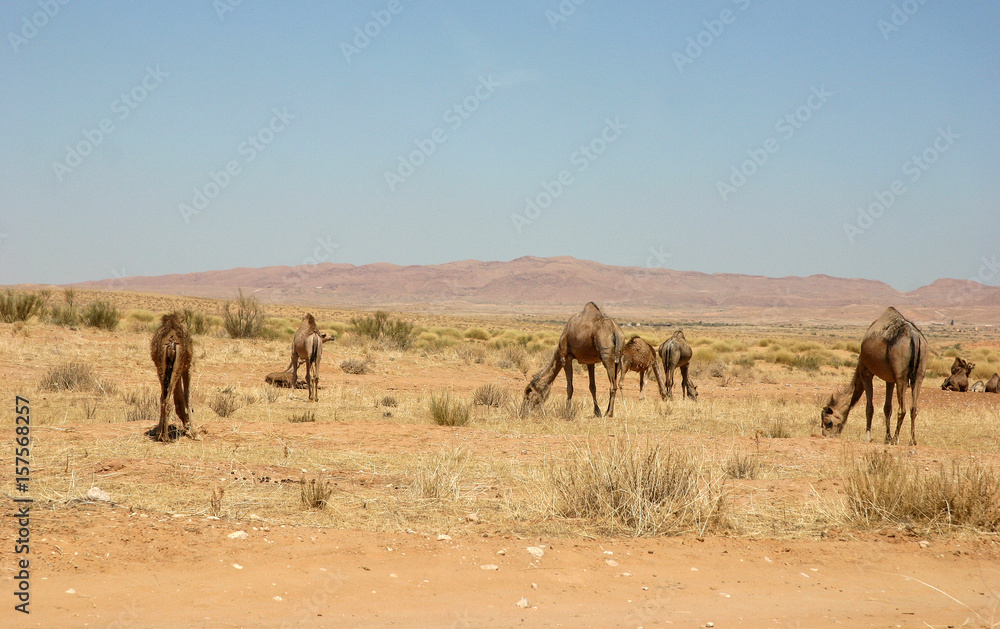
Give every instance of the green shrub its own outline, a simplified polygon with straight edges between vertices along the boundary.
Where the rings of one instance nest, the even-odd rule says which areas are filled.
[[[226,301],[222,315],[224,328],[231,338],[258,338],[263,335],[265,315],[264,307],[254,295],[244,295],[243,291],[239,288],[235,302]]]
[[[508,390],[496,384],[489,383],[480,386],[475,389],[473,396],[473,403],[485,406],[499,408],[506,404],[510,397],[510,394]]]
[[[406,349],[410,347],[413,341],[412,336],[414,324],[397,318],[392,318],[386,311],[378,311],[371,315],[366,315],[352,318],[351,323],[357,333],[379,341],[385,342],[400,349]]]
[[[183,319],[188,332],[193,335],[204,335],[209,333],[211,327],[208,318],[204,313],[185,308],[183,311]]]
[[[100,300],[91,303],[86,306],[81,314],[81,319],[86,326],[112,331],[117,327],[122,317],[121,312],[108,301]]]
[[[474,327],[472,328],[468,328],[464,333],[465,338],[472,340],[482,340],[484,341],[489,340],[490,337],[488,332],[481,328]]]
[[[40,316],[44,313],[45,301],[42,295],[15,291],[8,289],[0,297],[0,319],[7,323],[13,323],[19,321],[26,321],[34,315]]]
[[[465,426],[469,424],[471,419],[471,414],[469,406],[453,399],[448,391],[439,395],[431,394],[430,407],[431,415],[436,424],[444,426]]]

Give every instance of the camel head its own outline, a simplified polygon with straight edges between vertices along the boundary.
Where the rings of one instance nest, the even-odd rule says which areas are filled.
[[[821,411],[821,432],[824,437],[840,436],[846,421],[846,413],[838,409],[835,396],[832,394],[828,401]]]
[[[693,384],[690,384],[687,393],[687,397],[694,401],[697,401],[698,395],[697,386]]]
[[[536,376],[526,387],[524,393],[524,401],[529,407],[534,408],[544,403],[548,396],[550,387],[546,385]]]

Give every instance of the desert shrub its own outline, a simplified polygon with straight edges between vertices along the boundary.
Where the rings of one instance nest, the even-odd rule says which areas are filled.
[[[111,331],[117,327],[122,317],[122,313],[108,301],[100,300],[89,303],[83,310],[80,316],[83,323],[88,326]]]
[[[466,344],[457,348],[456,351],[458,357],[468,364],[484,364],[486,357],[486,351],[484,347],[478,345]]]
[[[518,345],[507,345],[502,347],[499,352],[499,359],[496,365],[501,368],[515,368],[523,374],[527,374],[531,366],[530,358],[525,347]]]
[[[367,315],[351,318],[351,324],[355,331],[360,335],[384,342],[400,349],[408,349],[412,344],[413,324],[390,316],[386,311],[378,311],[371,315]]]
[[[450,452],[446,451],[419,458],[413,480],[409,487],[409,493],[417,499],[438,500],[452,500],[460,497],[462,476],[467,464],[467,455],[462,449],[456,449]]]
[[[239,397],[231,387],[227,387],[217,392],[207,401],[208,406],[220,417],[228,417],[244,406],[247,399]]]
[[[26,321],[34,315],[42,316],[45,309],[45,298],[40,294],[15,291],[9,289],[0,295],[0,319],[7,323],[13,323],[19,321]]]
[[[42,390],[53,391],[98,391],[108,393],[114,388],[113,384],[100,382],[95,375],[91,366],[85,363],[72,362],[68,364],[54,367],[48,370],[41,379],[39,386]]]
[[[315,479],[306,480],[303,476],[300,482],[300,498],[304,506],[311,509],[323,509],[329,504],[329,500],[333,493],[333,486],[321,476],[319,479]]]
[[[63,291],[65,305],[61,306],[57,305],[53,305],[50,309],[49,314],[49,321],[54,324],[69,327],[78,325],[80,319],[80,315],[75,303],[75,289],[68,288]]]
[[[204,335],[210,332],[211,326],[208,317],[203,313],[199,311],[194,311],[186,307],[182,313],[184,323],[189,333],[193,335]]]
[[[739,451],[735,451],[729,455],[722,465],[723,472],[729,477],[735,479],[743,479],[752,480],[758,478],[760,471],[760,464],[757,458],[749,454]]]
[[[719,360],[718,353],[712,346],[702,346],[700,347],[693,348],[692,361],[697,363],[708,364],[713,362]]]
[[[798,354],[793,361],[792,366],[795,368],[807,371],[818,371],[820,367],[825,361],[821,356],[813,352],[802,354]]]
[[[124,393],[125,411],[125,420],[128,422],[138,421],[145,422],[151,422],[158,421],[159,417],[159,409],[160,403],[158,393],[150,389],[145,388],[137,390],[129,390]]]
[[[762,428],[757,431],[758,435],[768,438],[779,438],[783,439],[791,437],[791,430],[787,425],[783,416],[777,416],[770,419]]]
[[[472,340],[480,340],[484,341],[489,340],[490,337],[488,332],[481,328],[476,327],[472,327],[467,329],[464,333],[465,338]]]
[[[444,426],[465,426],[469,424],[471,419],[471,412],[469,406],[457,400],[453,399],[450,393],[446,391],[440,395],[436,394],[431,394],[430,405],[430,410],[432,418],[436,424]]]
[[[473,403],[490,407],[499,408],[506,404],[510,397],[510,394],[508,390],[496,384],[489,383],[480,386],[475,389],[473,396]]]
[[[755,366],[756,361],[752,355],[748,354],[742,354],[734,363],[734,365],[745,368],[750,368]]]
[[[315,412],[311,411],[307,411],[302,413],[293,415],[287,420],[291,423],[310,423],[316,421],[316,416]]]
[[[364,374],[369,372],[370,361],[367,359],[349,358],[344,360],[340,364],[340,369],[346,373],[357,375]]]
[[[616,437],[610,445],[578,451],[568,460],[552,467],[550,474],[553,496],[552,505],[557,516],[568,518],[584,518],[596,521],[611,534],[656,535],[694,530],[700,533],[711,526],[722,524],[724,513],[724,497],[721,486],[704,477],[694,458],[678,450],[663,451],[657,444],[633,444],[629,438]]]
[[[234,302],[228,301],[224,304],[222,315],[224,328],[231,338],[258,338],[262,336],[264,328],[265,314],[263,306],[254,295],[245,295],[240,288]]]
[[[379,406],[390,407],[398,407],[398,402],[394,395],[386,395],[379,399]]]
[[[1000,476],[994,468],[975,461],[940,463],[936,471],[927,471],[885,450],[872,450],[850,463],[845,476],[845,489],[848,517],[855,522],[874,527],[887,523],[910,525],[917,523],[937,527],[945,526],[962,527],[994,533],[1000,530]]]

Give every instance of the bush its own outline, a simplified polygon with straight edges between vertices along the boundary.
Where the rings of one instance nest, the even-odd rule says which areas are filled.
[[[101,383],[94,374],[93,370],[88,364],[77,362],[72,362],[68,364],[51,368],[43,377],[39,386],[42,390],[53,391],[99,391],[103,393],[113,392],[114,386],[108,383]]]
[[[0,296],[0,319],[7,323],[13,323],[19,321],[26,321],[34,315],[40,316],[44,313],[45,301],[44,297],[39,294],[8,290]]]
[[[722,465],[722,469],[728,477],[735,479],[745,479],[752,480],[758,477],[760,470],[760,463],[756,458],[748,454],[738,451],[731,454]]]
[[[307,482],[304,477],[301,480],[301,486],[300,497],[302,502],[307,508],[316,509],[323,509],[329,504],[329,500],[333,492],[333,488],[330,483],[321,477],[318,479],[311,479]]]
[[[384,395],[379,401],[379,406],[390,407],[397,407],[398,403],[397,399],[391,395]]]
[[[86,326],[113,331],[118,325],[122,317],[121,312],[108,301],[100,300],[91,303],[86,306],[81,314],[81,319]]]
[[[263,306],[254,295],[244,295],[243,291],[239,288],[235,302],[226,302],[223,311],[223,326],[231,338],[258,338],[262,336],[264,327],[265,313]]]
[[[71,288],[66,288],[63,293],[65,306],[53,305],[50,310],[49,315],[50,322],[56,325],[71,327],[78,325],[80,319],[80,315],[75,305],[75,291]]]
[[[193,335],[204,335],[210,332],[211,326],[208,318],[204,313],[185,308],[183,311],[183,321],[189,333]]]
[[[368,373],[370,363],[368,359],[347,358],[340,363],[340,369],[346,373],[357,375]]]
[[[488,332],[481,328],[474,327],[472,328],[468,328],[464,333],[465,338],[472,340],[482,340],[484,341],[489,340],[490,337]]]
[[[499,408],[506,404],[510,397],[510,394],[508,390],[498,385],[490,383],[482,385],[476,388],[473,395],[473,403],[490,407]]]
[[[296,415],[291,416],[288,421],[291,423],[310,423],[316,421],[316,416],[314,411],[308,411],[303,413]]]
[[[368,315],[352,318],[351,323],[357,333],[378,341],[382,341],[401,349],[408,349],[412,344],[413,324],[396,318],[391,318],[388,312],[378,311],[372,315]]]
[[[231,388],[227,388],[217,392],[208,402],[208,406],[220,417],[228,417],[244,406],[244,400],[239,399],[235,392]]]
[[[430,409],[432,417],[436,424],[444,426],[465,426],[470,423],[471,415],[469,406],[453,399],[448,391],[440,395],[431,394]]]
[[[700,533],[713,524],[721,524],[724,504],[722,491],[703,479],[692,457],[679,451],[661,451],[659,445],[634,445],[626,438],[616,437],[610,446],[596,450],[578,451],[570,461],[553,468],[551,474],[554,496],[553,505],[558,516],[570,518],[586,518],[600,521],[612,534],[657,535],[694,529]]]

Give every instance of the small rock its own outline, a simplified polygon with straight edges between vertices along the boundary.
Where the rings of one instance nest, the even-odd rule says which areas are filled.
[[[436,537],[438,541],[447,541],[451,540],[451,536],[450,536],[446,534],[440,534]]]
[[[281,596],[275,596],[274,595],[273,600],[280,602],[283,600]]]
[[[705,626],[708,628],[710,628],[714,627],[714,623],[712,622],[707,622]]]
[[[538,547],[527,547],[526,551],[534,557],[540,559],[545,555],[544,550]]]
[[[86,499],[93,500],[110,502],[111,498],[109,493],[95,486],[90,488],[86,495]]]
[[[391,578],[397,578],[397,574],[393,573],[390,573],[389,576]]]
[[[232,564],[234,568],[238,570],[242,570],[244,568],[240,565],[235,563],[233,564]]]
[[[923,540],[918,543],[918,545],[922,548],[928,548],[931,544],[928,540]]]
[[[76,593],[75,589],[74,589],[71,588],[66,591],[67,594],[74,594]]]
[[[252,521],[262,521],[265,519],[256,514],[251,513],[250,515],[249,513],[248,519]]]
[[[238,531],[228,534],[229,539],[237,539],[244,540],[248,538],[248,534],[244,531]]]
[[[537,583],[531,583],[532,590],[533,589],[538,589],[538,587]]]
[[[506,552],[506,550],[504,549],[500,549],[502,550],[497,551],[497,554],[503,556],[505,556]]]
[[[606,561],[607,565],[611,566],[612,567],[616,567],[619,565],[618,562],[612,559],[607,559]]]
[[[499,570],[499,566],[495,564],[484,564],[486,565],[481,565],[481,569],[486,570]]]
[[[472,523],[478,523],[480,522],[480,518],[478,514],[476,513],[471,513],[466,516],[467,521],[471,522]]]
[[[524,597],[522,597],[516,604],[517,607],[522,608],[526,608],[530,606],[530,603],[528,599]]]

